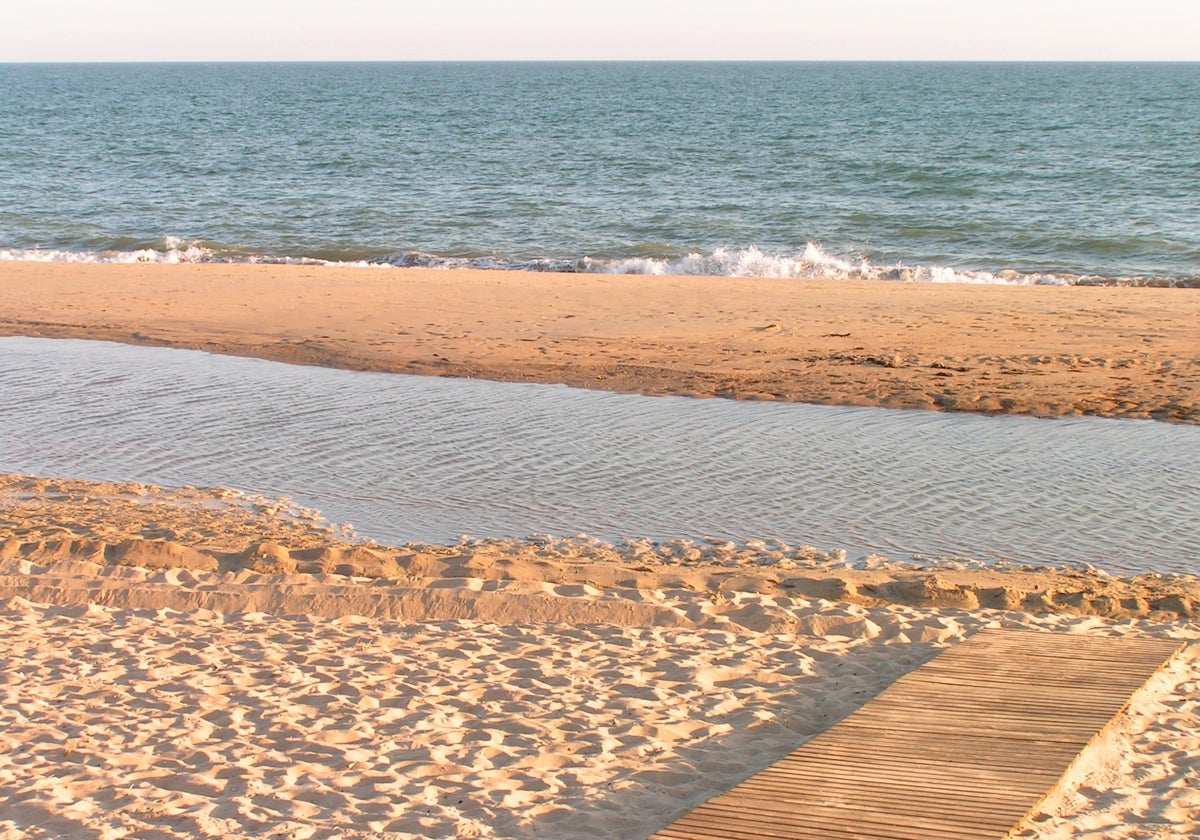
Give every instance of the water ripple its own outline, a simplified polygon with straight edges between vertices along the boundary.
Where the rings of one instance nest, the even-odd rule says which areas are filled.
[[[1200,499],[1200,427],[1089,418],[1055,420],[621,395],[549,386],[438,379],[296,367],[255,360],[89,342],[0,338],[0,469],[85,478],[232,487],[291,498],[382,542],[451,541],[463,533],[476,537],[587,533],[602,538],[775,538],[864,554],[951,556],[1050,564],[1091,563],[1117,572],[1200,572],[1200,536],[1195,526]]]

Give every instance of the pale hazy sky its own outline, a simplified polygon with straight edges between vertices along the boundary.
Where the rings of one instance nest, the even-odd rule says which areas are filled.
[[[149,60],[458,60],[481,59],[763,59],[792,60],[873,59],[1200,60],[1200,0],[782,0],[353,0],[210,0],[193,3],[145,0],[7,0],[0,16],[0,61]]]

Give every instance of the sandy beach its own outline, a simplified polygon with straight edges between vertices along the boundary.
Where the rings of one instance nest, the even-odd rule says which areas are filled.
[[[977,4],[806,4],[678,10],[612,2],[594,10],[526,3],[290,5],[284,16],[258,6],[210,4],[162,37],[162,4],[18,4],[5,18],[12,50],[0,72],[0,840],[649,840],[825,840],[1200,840],[1200,230],[1193,196],[1200,195],[1200,3],[1142,4],[1121,15],[1000,15]]]
[[[1200,423],[1200,294],[1188,289],[975,286],[958,284],[783,280],[267,265],[134,265],[0,262],[0,334],[84,338],[188,348],[343,368],[551,383],[628,392],[1054,416],[1078,414]]]
[[[765,542],[645,541],[616,546],[582,538],[387,546],[359,541],[291,503],[218,488],[171,488],[4,474],[0,487],[0,838],[266,836],[285,838],[448,837],[642,839],[831,726],[940,650],[985,627],[1028,627],[1050,632],[1164,636],[1190,642],[1082,757],[1047,801],[1016,832],[1022,838],[1183,838],[1200,834],[1200,580],[1155,573],[1123,578],[1093,572],[965,563],[929,567]],[[618,391],[1056,416],[1082,414],[1200,423],[1200,297],[1186,289],[1024,288],[236,265],[136,266],[0,263],[0,333],[172,346],[346,368],[559,383]]]
[[[641,838],[765,766],[850,713],[939,650],[984,627],[1032,627],[1050,632],[1161,636],[1194,641],[1142,691],[1019,832],[1028,838],[1186,837],[1200,830],[1200,717],[1200,627],[1186,614],[1197,595],[1196,579],[1153,576],[1125,580],[1033,569],[937,571],[847,563],[821,553],[689,544],[617,547],[572,540],[394,547],[347,542],[312,510],[231,491],[4,476],[0,483],[0,757],[0,837],[154,836]]]

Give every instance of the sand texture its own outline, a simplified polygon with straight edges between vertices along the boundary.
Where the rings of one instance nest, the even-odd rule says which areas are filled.
[[[492,543],[393,548],[349,542],[308,510],[232,492],[5,476],[0,491],[0,837],[555,838],[643,838],[767,765],[842,718],[944,647],[986,626],[1033,627],[1055,632],[1161,636],[1194,641],[1163,670],[1018,834],[1030,838],[1175,838],[1200,832],[1200,625],[1167,609],[1125,620],[1042,608],[1039,614],[926,596],[931,578],[916,570],[845,568],[841,559],[761,548],[675,545],[641,552],[580,542]],[[949,569],[948,579],[1009,580],[1014,592],[1048,591],[1087,574]],[[888,576],[907,597],[859,599],[845,591],[859,574]],[[798,593],[783,584],[789,572],[830,585],[828,597]],[[1181,599],[1194,579],[1159,580]],[[1094,586],[1149,586],[1098,578]]]
[[[357,541],[326,524],[316,512],[297,508],[286,500],[256,497],[225,489],[163,488],[133,483],[104,483],[0,474],[0,558],[49,565],[76,560],[115,570],[126,567],[283,576],[249,601],[250,587],[234,587],[240,601],[212,600],[202,606],[228,611],[320,612],[321,606],[309,600],[304,586],[317,574],[370,579],[370,586],[350,585],[356,614],[385,617],[428,612],[439,598],[455,613],[443,616],[492,620],[495,606],[510,604],[518,588],[511,585],[501,599],[478,581],[517,583],[535,594],[547,587],[589,587],[610,592],[671,591],[737,623],[740,609],[729,593],[753,593],[771,598],[817,598],[868,607],[896,604],[926,607],[1003,610],[1175,621],[1195,617],[1200,604],[1200,581],[1191,576],[1152,573],[1121,578],[1094,571],[961,562],[929,566],[872,556],[848,559],[843,553],[755,540],[743,545],[719,541],[634,541],[619,546],[582,538],[540,538],[533,540],[473,540],[454,545],[387,546]],[[118,576],[98,588],[76,596],[112,606],[174,606],[170,601],[131,602],[148,591],[144,583],[130,587]],[[672,623],[677,619],[644,603],[636,605],[600,597],[592,609],[641,610],[641,620]],[[786,620],[768,627],[770,610],[763,605],[751,612],[758,629],[795,630]],[[570,614],[543,612],[542,620],[571,620]],[[68,596],[60,592],[51,597],[59,604]],[[347,607],[336,605],[331,615],[341,615]]]
[[[181,347],[354,369],[553,383],[617,391],[1054,416],[1080,414],[1200,423],[1200,291],[1180,289],[979,286],[851,281],[842,282],[693,277],[658,277],[247,265],[133,265],[0,262],[0,334],[84,338]]]
[[[9,597],[0,606],[0,835],[11,839],[127,836],[327,838],[405,837],[642,838],[775,760],[849,713],[944,646],[982,627],[1009,623],[1068,632],[1148,632],[1142,628],[1106,626],[1097,619],[1037,619],[892,608],[853,609],[877,634],[814,636],[618,625],[368,619],[47,605]],[[1073,784],[1032,819],[1022,837],[1188,837],[1200,829],[1195,777],[1200,771],[1200,668],[1194,643],[1123,718],[1098,755],[1085,754]],[[794,604],[798,616],[830,612],[828,604]],[[202,576],[180,586],[204,587]]]

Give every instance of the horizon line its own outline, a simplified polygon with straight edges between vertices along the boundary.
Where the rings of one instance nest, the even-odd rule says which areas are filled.
[[[386,64],[965,64],[1200,64],[1200,58],[895,58],[419,58],[415,59],[367,58],[196,58],[169,59],[50,58],[46,59],[0,59],[0,65],[73,64]]]

